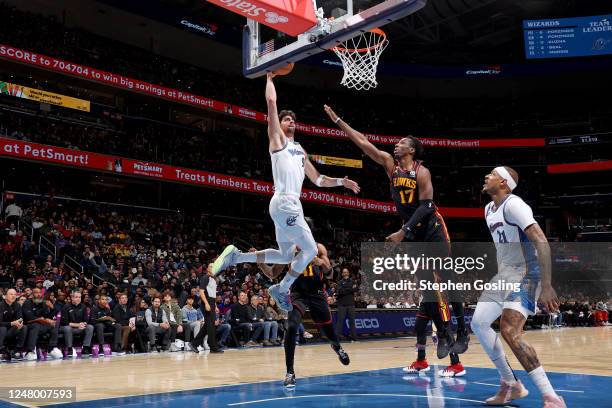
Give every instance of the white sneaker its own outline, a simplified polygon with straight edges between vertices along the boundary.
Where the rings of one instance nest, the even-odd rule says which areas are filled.
[[[184,351],[191,352],[193,350],[189,342],[185,342]]]
[[[170,347],[170,352],[176,352],[181,350],[179,349],[181,348],[177,347],[173,342]]]
[[[112,355],[115,356],[122,356],[126,355],[126,352],[124,351],[120,351],[116,352],[112,352]]]
[[[313,338],[313,335],[306,331],[305,331],[303,336],[304,336],[305,339],[309,339]]]
[[[201,353],[205,351],[207,349],[203,348],[205,347],[199,346],[197,348],[198,353]]]
[[[55,359],[63,359],[63,355],[61,351],[56,347],[52,349],[52,350],[48,355]]]
[[[37,359],[37,354],[38,353],[30,351],[32,352],[28,352],[25,356],[25,360],[28,361],[36,361]]]

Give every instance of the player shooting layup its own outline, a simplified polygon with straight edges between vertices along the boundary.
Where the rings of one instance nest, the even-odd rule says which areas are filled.
[[[533,216],[532,209],[519,197],[511,193],[517,187],[518,173],[509,167],[499,166],[486,176],[483,191],[493,199],[485,208],[485,218],[497,250],[498,273],[491,281],[504,280],[508,282],[520,283],[520,291],[484,291],[478,302],[471,325],[483,348],[497,368],[501,377],[501,386],[496,395],[486,400],[487,405],[505,405],[511,401],[527,396],[528,391],[516,378],[508,363],[499,337],[490,326],[500,315],[500,333],[541,393],[544,401],[544,408],[566,408],[564,400],[555,393],[533,348],[523,337],[522,330],[528,316],[535,314],[536,303],[537,299],[550,311],[558,311],[558,302],[556,294],[551,284],[550,248],[546,237]]]
[[[275,225],[276,237],[279,249],[267,249],[262,251],[242,253],[232,244],[225,248],[213,265],[213,274],[216,275],[230,266],[241,263],[291,264],[289,271],[280,283],[269,288],[269,293],[275,300],[281,309],[289,311],[293,308],[288,295],[291,285],[317,255],[317,246],[310,229],[305,219],[300,199],[302,186],[305,175],[318,187],[332,187],[343,186],[358,194],[360,188],[357,183],[347,178],[331,178],[320,174],[310,161],[304,149],[294,140],[296,116],[292,111],[284,110],[278,113],[276,103],[277,97],[273,81],[274,73],[268,73],[265,93],[268,109],[268,129],[269,143],[275,192],[270,202],[269,211]],[[296,254],[295,246],[302,250]]]

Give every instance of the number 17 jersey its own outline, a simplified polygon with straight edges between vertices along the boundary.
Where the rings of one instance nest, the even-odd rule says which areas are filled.
[[[394,167],[391,179],[391,192],[392,198],[399,214],[402,219],[403,223],[406,223],[411,217],[419,206],[419,195],[417,183],[417,174],[418,170],[421,165],[421,161],[415,161],[413,168],[413,170],[406,170],[397,165]]]

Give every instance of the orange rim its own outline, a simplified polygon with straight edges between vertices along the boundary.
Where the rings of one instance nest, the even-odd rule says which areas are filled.
[[[386,33],[378,28],[375,28],[368,31],[370,32],[379,35],[381,38],[379,42],[372,46],[364,48],[360,48],[356,49],[352,48],[345,48],[341,46],[336,46],[331,49],[334,51],[344,52],[351,53],[364,53],[377,48],[381,46],[386,40]]]

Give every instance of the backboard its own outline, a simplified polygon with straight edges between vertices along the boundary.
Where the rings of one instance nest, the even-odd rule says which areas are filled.
[[[296,37],[289,36],[248,18],[243,33],[243,74],[249,78],[255,78],[288,64],[297,62],[315,54],[328,50],[342,42],[370,29],[377,28],[416,12],[426,5],[426,0],[313,0],[318,24]]]

